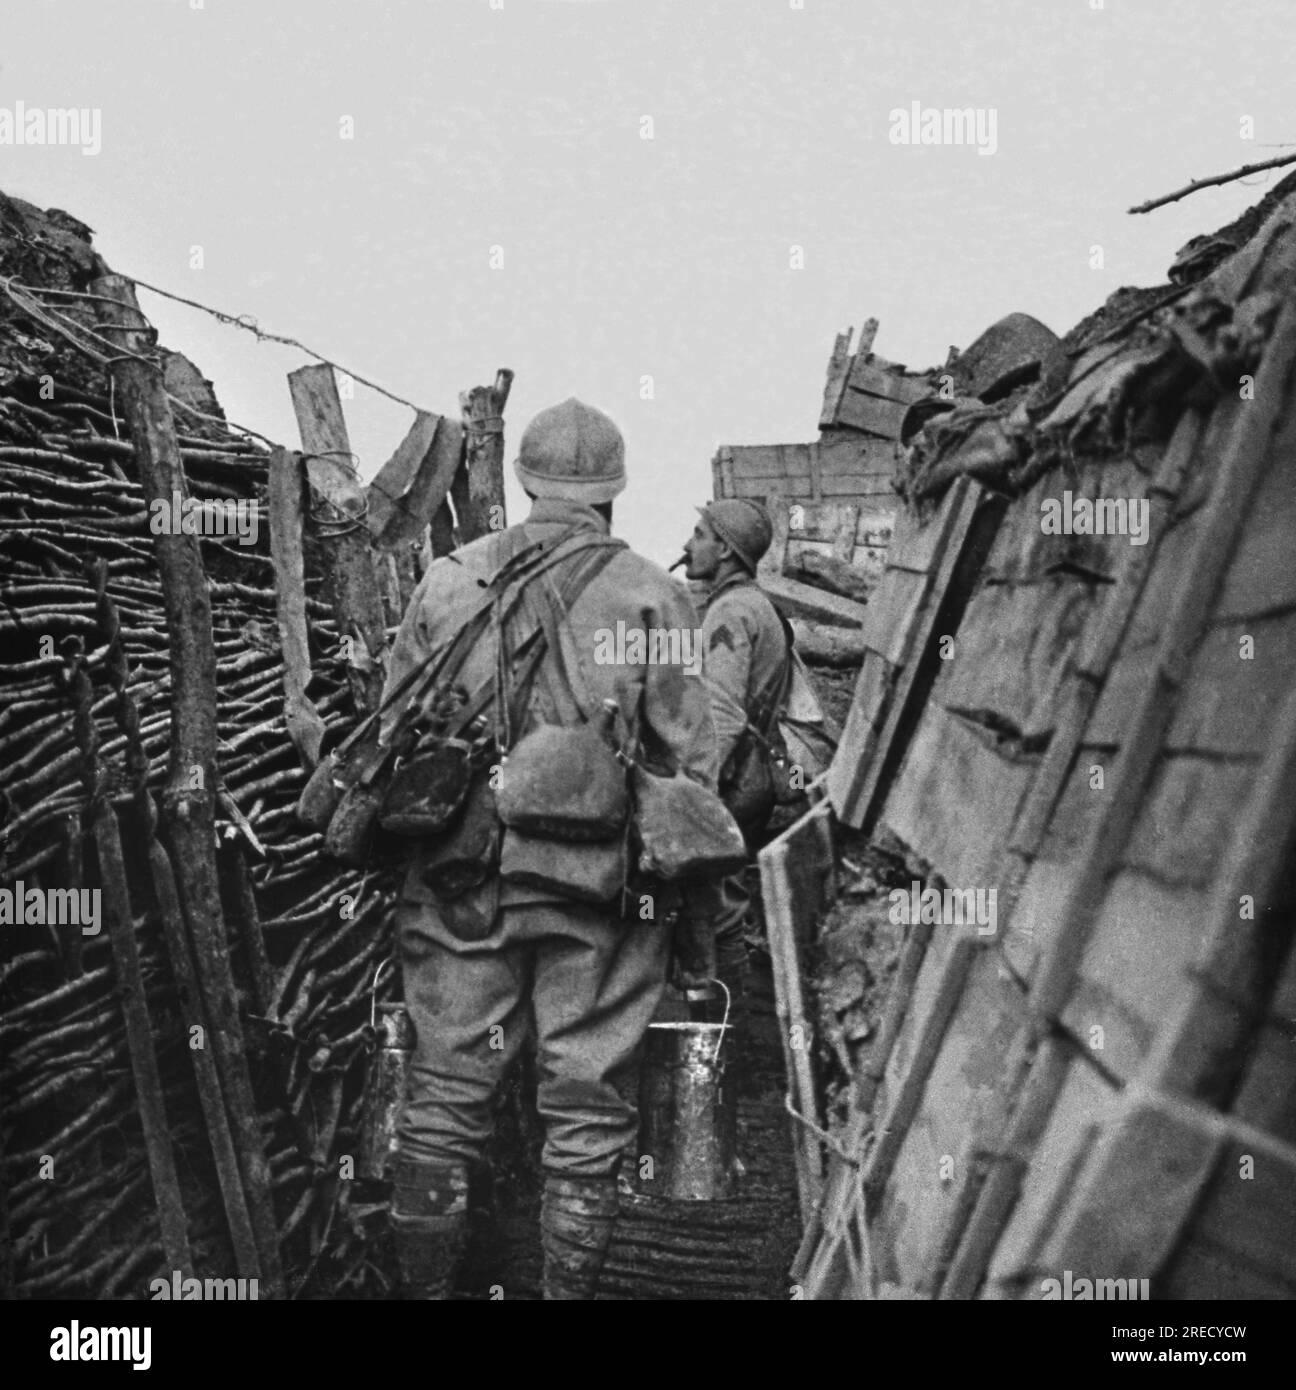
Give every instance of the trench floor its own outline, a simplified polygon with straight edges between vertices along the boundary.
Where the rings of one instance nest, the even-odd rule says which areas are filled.
[[[801,1238],[789,1118],[784,1108],[785,1078],[768,962],[759,956],[751,964],[746,1015],[737,1038],[743,1055],[738,1082],[738,1156],[745,1170],[733,1198],[712,1202],[686,1202],[636,1196],[624,1199],[598,1296],[600,1300],[785,1300],[789,1295],[788,1271]],[[473,1195],[474,1233],[461,1278],[460,1298],[538,1300],[542,1262],[539,1234],[539,1192],[534,1163],[539,1137],[527,1119],[528,1081],[525,1071],[501,1105],[501,1133],[492,1156],[495,1179]]]

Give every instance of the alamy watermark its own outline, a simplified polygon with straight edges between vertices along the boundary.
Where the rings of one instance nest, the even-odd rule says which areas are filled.
[[[994,155],[997,150],[997,108],[944,108],[926,107],[914,100],[908,108],[893,108],[889,114],[889,141],[897,145],[975,145],[979,156]]]
[[[168,503],[166,498],[156,498],[150,504],[149,528],[152,534],[219,536],[235,535],[241,544],[256,545],[260,518],[256,499],[197,499],[184,497],[176,490]]]
[[[1116,1300],[1120,1301],[1149,1300],[1149,1279],[1122,1278],[1108,1279],[1091,1279],[1084,1277],[1074,1277],[1071,1270],[1063,1270],[1063,1279],[1049,1278],[1043,1280],[1041,1286],[1043,1300],[1063,1300],[1086,1301]]]
[[[675,628],[645,629],[629,626],[619,619],[615,628],[596,629],[594,661],[600,665],[679,665],[687,675],[700,675],[702,671],[702,629]]]
[[[51,1330],[50,1359],[54,1361],[131,1361],[133,1370],[148,1370],[151,1364],[151,1327],[105,1327],[83,1326],[75,1319],[69,1325],[57,1326]]]
[[[170,1277],[160,1276],[151,1280],[149,1284],[151,1301],[167,1300],[178,1301],[259,1301],[259,1282],[257,1278],[229,1278],[225,1279],[185,1277],[181,1270],[172,1270]]]
[[[896,925],[932,924],[937,925],[977,925],[978,935],[993,935],[997,929],[997,888],[961,889],[946,888],[942,891],[934,887],[923,889],[919,881],[913,880],[909,889],[890,890],[889,920]]]
[[[29,107],[23,100],[17,100],[12,108],[0,106],[0,145],[33,146],[80,146],[82,155],[97,155],[102,148],[101,127],[101,110],[97,108],[51,108]]]
[[[102,889],[42,889],[35,886],[27,887],[23,880],[17,880],[12,886],[0,887],[0,926],[45,925],[78,925],[83,936],[97,936],[101,930],[102,910]]]
[[[1143,499],[1074,497],[1071,491],[1066,490],[1061,499],[1051,498],[1041,501],[1041,531],[1047,535],[1127,535],[1132,545],[1146,545],[1150,532],[1150,501]]]

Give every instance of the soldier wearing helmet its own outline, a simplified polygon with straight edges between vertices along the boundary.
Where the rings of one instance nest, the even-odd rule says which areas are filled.
[[[501,868],[498,823],[488,820],[477,883],[454,891],[432,871],[441,843],[420,844],[408,871],[397,916],[406,1001],[417,1035],[409,1095],[401,1122],[391,1219],[406,1291],[415,1298],[446,1298],[466,1237],[468,1165],[480,1160],[491,1129],[491,1104],[500,1080],[522,1043],[531,1011],[536,1033],[539,1109],[545,1124],[542,1224],[545,1298],[592,1298],[617,1211],[617,1166],[637,1134],[637,1116],[618,1090],[663,992],[670,956],[670,928],[663,920],[621,920],[620,882],[614,899],[594,902],[581,873],[606,846],[565,844],[553,859],[573,864],[569,885],[557,867],[542,888]],[[515,736],[543,726],[580,727],[586,709],[614,703],[623,739],[661,767],[715,787],[715,741],[706,687],[677,664],[599,665],[596,633],[618,626],[692,631],[695,620],[685,595],[663,570],[609,537],[612,501],[626,485],[621,432],[606,415],[573,399],[538,414],[523,433],[515,469],[533,504],[526,520],[433,562],[411,600],[391,656],[388,691],[459,633],[506,557],[587,538],[586,553],[618,547],[583,587],[567,590],[557,569],[527,588],[520,614],[545,600],[534,592],[546,583],[561,595],[561,637],[547,643]],[[471,652],[460,676],[465,688],[488,682],[500,661],[513,670],[518,634],[507,624]]]
[[[765,508],[751,499],[716,499],[699,509],[700,518],[684,549],[687,578],[704,582],[708,590],[702,632],[703,669],[716,729],[720,770],[719,789],[751,843],[764,827],[774,807],[774,785],[768,777],[759,776],[768,747],[779,744],[777,721],[785,705],[791,676],[791,638],[785,623],[754,579],[760,562],[772,542],[772,526]],[[719,882],[702,885],[691,895],[679,929],[681,949],[692,952],[697,978],[706,975],[713,959],[707,950],[718,952],[718,976],[731,986],[741,984],[746,955],[742,928],[751,901],[740,874]]]

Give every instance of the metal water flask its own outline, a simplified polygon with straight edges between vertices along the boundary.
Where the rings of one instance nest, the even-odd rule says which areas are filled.
[[[387,1178],[396,1147],[397,1128],[404,1105],[414,1042],[414,1028],[404,1004],[396,1002],[377,1005],[375,1026],[376,1044],[367,1073],[358,1149],[358,1178],[380,1182]]]

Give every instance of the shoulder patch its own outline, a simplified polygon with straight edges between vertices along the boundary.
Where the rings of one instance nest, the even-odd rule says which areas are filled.
[[[735,645],[733,635],[726,623],[721,623],[713,631],[710,637],[708,650],[712,651],[721,646],[727,647],[731,652],[735,650]]]

